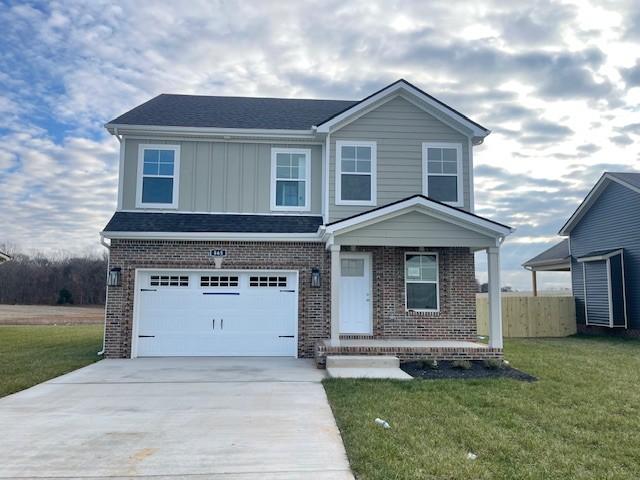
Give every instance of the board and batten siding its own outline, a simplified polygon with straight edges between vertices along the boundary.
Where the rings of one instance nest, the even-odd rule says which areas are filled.
[[[311,192],[310,199],[312,209],[308,212],[295,212],[303,214],[321,214],[322,206],[322,145],[316,145],[277,143],[256,143],[193,141],[183,141],[126,139],[123,178],[123,210],[136,209],[138,150],[140,144],[160,144],[181,145],[178,211],[191,212],[266,213],[271,213],[270,202],[271,174],[271,148],[302,148],[311,150]],[[275,213],[288,213],[283,210],[279,210]]]
[[[335,243],[342,245],[410,246],[441,245],[446,245],[451,247],[468,246],[486,247],[495,244],[495,238],[483,235],[479,233],[439,219],[417,212],[410,212],[378,223],[336,236]]]
[[[460,144],[462,148],[464,209],[470,209],[469,180],[469,138],[399,95],[351,122],[331,133],[330,144],[329,195],[329,221],[334,221],[360,213],[375,207],[367,206],[335,205],[336,163],[336,141],[375,141],[377,145],[377,206],[381,206],[422,192],[423,173],[422,168],[422,142],[443,142]]]
[[[579,324],[585,324],[584,291],[582,264],[576,259],[593,251],[624,248],[624,263],[627,305],[628,328],[640,329],[640,194],[617,183],[611,181],[570,233],[571,262],[573,294],[576,299],[576,315]]]

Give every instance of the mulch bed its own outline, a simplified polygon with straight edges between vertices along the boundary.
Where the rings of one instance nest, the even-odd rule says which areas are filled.
[[[422,364],[418,361],[401,363],[400,368],[413,377],[431,380],[436,379],[467,379],[490,378],[509,378],[522,381],[532,382],[537,380],[536,377],[506,365],[501,368],[486,368],[484,361],[472,361],[470,369],[455,368],[452,361],[438,361],[438,368],[431,368]]]

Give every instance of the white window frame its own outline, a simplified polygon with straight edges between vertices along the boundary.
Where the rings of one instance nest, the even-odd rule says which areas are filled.
[[[453,206],[460,207],[464,206],[463,173],[462,150],[462,144],[458,143],[436,142],[422,142],[422,186],[423,194],[428,197],[428,176],[453,176],[452,174],[438,173],[429,173],[428,168],[428,156],[427,154],[428,148],[455,148],[457,153],[457,193],[458,197],[455,202],[441,202]]]
[[[273,211],[311,211],[311,206],[311,149],[289,148],[271,148],[271,178],[270,209]],[[305,204],[302,206],[277,206],[276,201],[277,169],[277,153],[294,154],[301,154],[305,155],[305,178],[296,180],[305,182]],[[296,181],[295,179],[279,179],[290,181]]]
[[[377,206],[377,142],[373,141],[358,141],[342,140],[336,142],[336,146],[335,187],[335,205],[373,206]],[[367,147],[371,147],[371,173],[363,173],[345,172],[345,174],[354,175],[370,175],[371,183],[371,197],[370,201],[358,200],[343,200],[341,191],[342,161],[342,146]]]
[[[138,148],[138,161],[137,184],[136,207],[141,208],[166,209],[178,209],[179,200],[180,160],[180,145],[156,144],[140,144]],[[170,150],[174,151],[174,171],[172,176],[164,175],[150,176],[148,177],[169,178],[173,178],[172,203],[146,203],[142,202],[144,170],[144,150]]]
[[[421,251],[412,251],[410,252],[405,252],[403,268],[405,297],[405,312],[440,313],[440,292],[439,269],[439,252]],[[426,255],[435,256],[436,262],[436,281],[431,281],[421,280],[408,282],[406,273],[407,265],[407,257],[410,255]],[[408,308],[407,283],[428,283],[436,285],[436,293],[437,309],[412,309]]]

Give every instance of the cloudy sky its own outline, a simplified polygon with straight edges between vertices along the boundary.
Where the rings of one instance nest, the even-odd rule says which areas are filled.
[[[503,248],[503,282],[521,289],[529,288],[529,275],[520,268],[520,263],[557,241],[556,232],[604,170],[621,171],[640,170],[640,1],[415,1],[286,1],[234,2],[230,1],[144,2],[127,1],[0,2],[0,241],[20,250],[99,252],[98,235],[116,206],[118,142],[102,128],[106,121],[161,92],[204,94],[359,99],[402,76],[494,131],[475,152],[477,212],[518,228]],[[568,285],[567,274],[544,274],[540,277],[547,288]]]

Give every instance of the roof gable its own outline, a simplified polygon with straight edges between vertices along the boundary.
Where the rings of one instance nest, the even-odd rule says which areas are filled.
[[[590,191],[582,202],[559,231],[559,235],[567,236],[579,222],[597,200],[611,182],[614,182],[640,194],[640,173],[630,172],[605,172]]]
[[[398,94],[403,94],[407,100],[412,101],[418,106],[431,113],[438,112],[437,118],[450,124],[457,124],[460,131],[460,126],[467,130],[465,134],[480,138],[486,137],[491,131],[461,113],[403,79],[400,79],[354,104],[335,114],[316,126],[319,133],[328,133],[338,125],[342,125],[353,117],[357,117],[387,101],[393,98]]]

